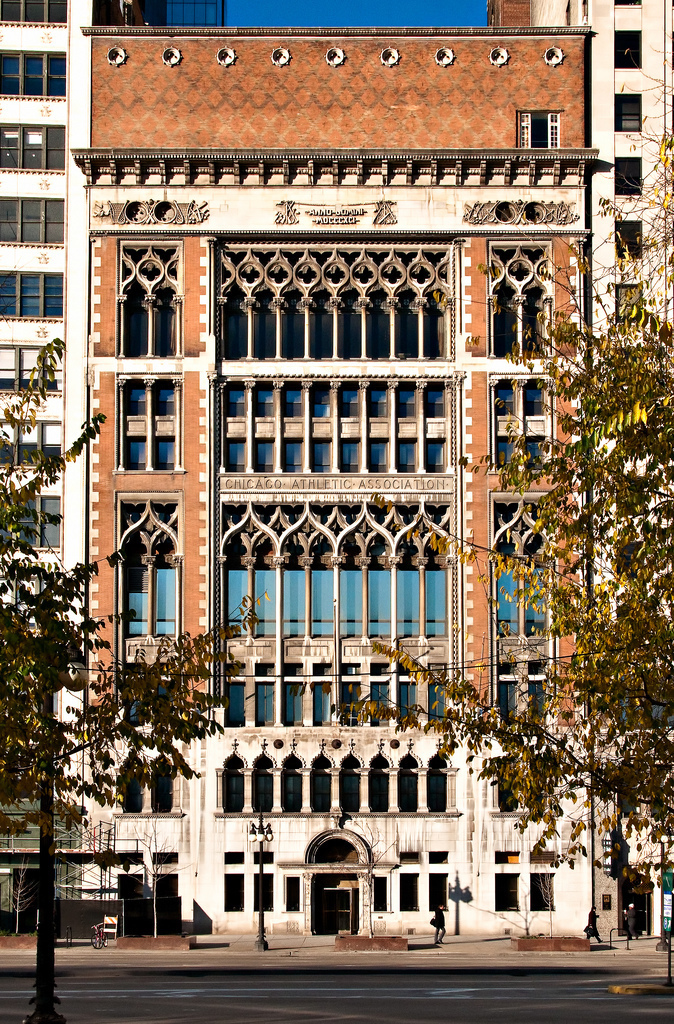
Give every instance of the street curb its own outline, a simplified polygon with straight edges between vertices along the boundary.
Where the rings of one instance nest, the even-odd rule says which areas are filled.
[[[646,984],[620,984],[608,986],[608,992],[613,994],[628,995],[646,995],[669,996],[674,996],[674,986]]]

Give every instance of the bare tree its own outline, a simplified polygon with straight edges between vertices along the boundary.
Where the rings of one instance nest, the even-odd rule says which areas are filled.
[[[384,847],[379,829],[368,822],[359,821],[358,825],[366,838],[370,849],[370,857],[368,861],[367,881],[369,894],[369,918],[368,923],[369,937],[372,938],[374,934],[373,920],[375,867],[381,862],[389,851],[396,845],[395,841]]]
[[[554,903],[554,873],[549,872],[533,875],[533,884],[536,888],[540,896],[545,909],[549,915],[549,934],[552,938],[553,926],[552,915],[555,908]]]
[[[20,914],[34,902],[37,896],[38,883],[30,877],[27,859],[24,857],[19,868],[14,870],[12,877],[12,885],[11,902],[15,917],[15,933],[19,934]]]
[[[172,861],[173,852],[168,841],[160,837],[156,818],[149,819],[143,831],[135,830],[135,837],[143,852],[143,861],[145,877],[151,892],[153,907],[153,934],[156,939],[158,932],[158,914],[157,910],[159,881],[165,874],[164,867]]]

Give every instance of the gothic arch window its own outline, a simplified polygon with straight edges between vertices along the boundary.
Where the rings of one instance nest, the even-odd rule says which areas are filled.
[[[339,777],[340,807],[345,813],[358,813],[360,809],[360,783],[361,779],[359,762],[355,756],[350,754],[342,762]]]
[[[371,811],[380,813],[387,812],[389,808],[389,764],[385,757],[379,753],[371,762],[368,776],[369,806]]]
[[[533,579],[528,581],[517,569],[517,565],[501,573],[494,583],[496,603],[496,635],[501,638],[522,636],[531,637],[542,636],[546,630],[547,617],[542,596],[524,601],[524,591],[536,580],[542,580],[544,569],[541,556],[544,545],[542,537],[533,532],[534,521],[529,513],[517,504],[498,502],[494,504],[494,519],[496,527],[495,547],[498,552],[506,557],[513,556],[522,560],[522,565],[533,566]]]
[[[437,754],[430,760],[427,775],[427,803],[429,812],[442,813],[447,810],[447,786],[446,761]]]
[[[331,808],[331,787],[332,781],[330,761],[324,755],[320,755],[313,761],[310,779],[311,810],[317,813],[328,813]]]
[[[239,813],[243,811],[244,803],[244,788],[243,761],[237,755],[233,755],[225,762],[223,777],[223,807],[225,811],[232,813]]]
[[[170,813],[173,809],[173,780],[166,766],[162,765],[157,765],[155,769],[151,794],[151,806],[153,813],[159,814],[164,813]]]
[[[271,759],[265,755],[261,755],[255,762],[253,773],[253,811],[265,813],[271,812],[273,805],[273,776],[272,772],[273,766]]]
[[[131,779],[127,784],[124,796],[123,808],[125,813],[138,814],[142,813],[143,807],[143,792],[139,781],[135,779]]]
[[[180,320],[178,313],[182,303],[181,284],[181,249],[177,246],[123,245],[120,254],[120,287],[119,298],[122,309],[121,322],[120,355],[130,357],[171,357],[180,354]]]
[[[419,245],[362,244],[340,241],[339,245],[287,243],[281,246],[223,244],[220,250],[219,301],[223,310],[221,321],[222,348],[227,359],[244,359],[248,354],[247,336],[253,336],[253,354],[258,358],[274,358],[278,353],[289,359],[301,358],[306,352],[314,359],[332,359],[336,348],[339,359],[388,358],[442,358],[448,353],[444,338],[444,309],[453,290],[456,267],[454,248],[439,244]],[[229,317],[236,306],[248,323],[234,327]],[[287,210],[279,212],[279,223],[291,223],[297,212]]]
[[[121,507],[122,533],[121,547],[123,558],[123,606],[125,614],[124,632],[127,637],[177,635],[178,623],[180,584],[179,572],[181,561],[177,552],[177,529],[178,509],[176,504],[163,504],[148,502],[141,504],[123,503]]]
[[[302,775],[300,770],[302,766],[300,760],[294,755],[290,755],[284,762],[281,779],[281,797],[283,810],[292,813],[299,813],[302,808]]]
[[[368,548],[368,553],[370,560],[370,567],[367,574],[368,596],[368,635],[376,637],[388,637],[391,633],[391,571],[387,564],[388,549],[384,538],[379,535],[375,535]]]
[[[504,357],[515,351],[525,352],[534,356],[541,351],[544,332],[543,315],[550,316],[552,303],[551,282],[547,249],[543,247],[520,245],[506,247],[494,246],[490,253],[492,322],[491,354],[497,357]]]
[[[418,763],[412,755],[408,754],[400,762],[398,774],[399,807],[401,812],[416,812],[418,808]]]

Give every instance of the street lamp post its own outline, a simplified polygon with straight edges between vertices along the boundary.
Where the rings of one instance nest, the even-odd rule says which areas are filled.
[[[249,840],[259,843],[258,900],[258,936],[255,947],[259,952],[268,950],[268,944],[265,938],[264,921],[264,902],[263,895],[264,861],[263,853],[265,841],[270,842],[274,839],[270,822],[264,824],[262,814],[260,811],[258,824],[251,820],[249,832]]]

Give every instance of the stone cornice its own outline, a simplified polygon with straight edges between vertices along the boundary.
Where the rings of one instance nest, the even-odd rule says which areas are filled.
[[[585,36],[591,34],[592,30],[589,26],[503,27],[496,28],[487,26],[467,27],[276,27],[233,27],[203,28],[132,26],[85,26],[81,28],[83,36],[114,38],[144,36],[166,38],[190,37],[243,38],[317,38],[333,40],[337,38],[434,38],[479,37],[495,38],[530,37],[554,37]]]
[[[191,185],[197,182],[208,185],[284,186],[315,185],[326,173],[334,185],[421,186],[463,186],[475,179],[481,185],[517,185],[517,177],[524,178],[529,186],[545,183],[555,186],[584,184],[587,168],[597,160],[597,149],[514,149],[360,150],[266,150],[234,149],[132,150],[95,148],[72,150],[73,159],[87,177],[87,184]],[[405,180],[392,180],[397,176]]]

